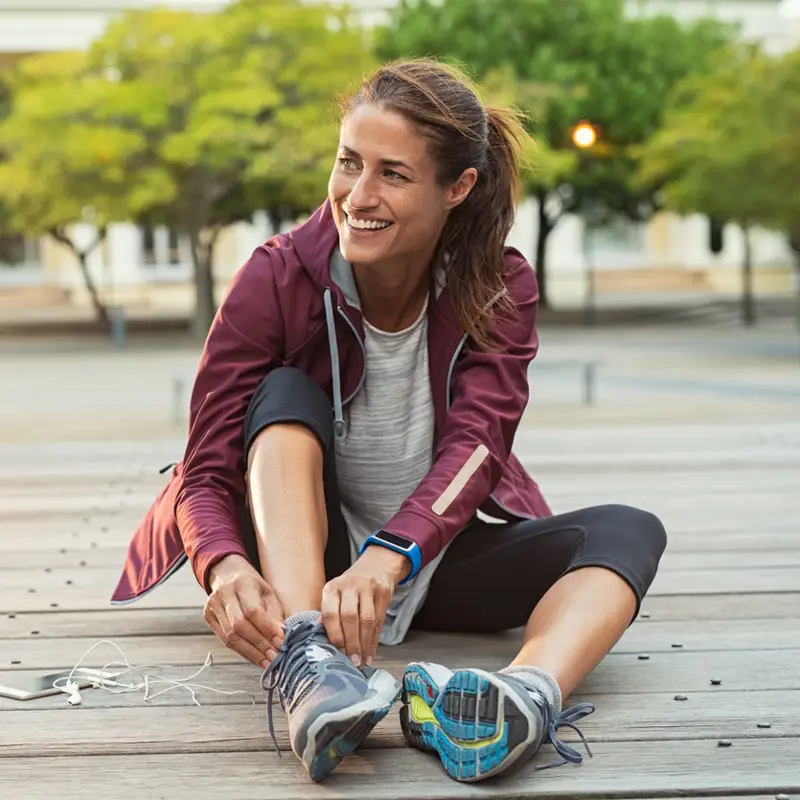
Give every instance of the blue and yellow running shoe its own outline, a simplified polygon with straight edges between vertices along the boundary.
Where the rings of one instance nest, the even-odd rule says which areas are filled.
[[[579,704],[556,715],[553,707],[541,694],[514,675],[470,669],[453,672],[441,665],[423,662],[409,664],[403,675],[403,707],[401,711],[401,724],[406,740],[416,748],[437,753],[447,773],[460,782],[474,782],[494,776],[520,766],[532,758],[547,739],[564,760],[535,768],[542,769],[567,763],[581,763],[584,757],[568,744],[558,739],[557,730],[561,727],[569,727],[576,731],[591,755],[583,735],[574,723],[595,710],[590,703]]]
[[[353,753],[380,720],[386,716],[401,693],[401,683],[387,671],[369,668],[359,669],[330,642],[321,623],[302,621],[290,627],[276,657],[264,673],[262,684],[268,693],[267,702],[268,727],[275,746],[279,751],[272,719],[272,703],[275,690],[288,717],[290,740],[293,751],[301,760],[310,778],[316,782],[324,780],[344,757]]]

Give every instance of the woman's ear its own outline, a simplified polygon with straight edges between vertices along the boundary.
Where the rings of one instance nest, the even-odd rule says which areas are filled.
[[[473,168],[467,168],[459,177],[446,191],[446,206],[447,210],[451,210],[464,202],[476,184],[478,176],[477,170]]]

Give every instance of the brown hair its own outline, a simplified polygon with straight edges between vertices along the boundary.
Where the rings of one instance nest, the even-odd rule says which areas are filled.
[[[500,309],[510,307],[504,283],[505,263],[504,254],[505,242],[513,223],[520,186],[519,168],[526,134],[519,112],[511,109],[484,107],[472,82],[461,69],[430,59],[414,59],[393,62],[381,67],[365,81],[353,97],[343,103],[342,112],[347,114],[360,105],[371,104],[400,114],[421,131],[428,141],[431,154],[438,166],[438,182],[443,186],[453,184],[467,168],[475,168],[479,176],[468,197],[451,211],[436,250],[433,265],[446,269],[448,286],[462,328],[481,349],[491,348],[490,324]]]

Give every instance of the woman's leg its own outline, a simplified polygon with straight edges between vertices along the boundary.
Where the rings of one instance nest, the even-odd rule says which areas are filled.
[[[331,403],[322,390],[300,371],[284,368],[271,372],[256,391],[246,417],[245,436],[248,469],[247,482],[251,525],[243,525],[243,537],[252,562],[260,562],[263,576],[280,599],[285,614],[286,632],[283,644],[264,675],[264,686],[270,693],[277,692],[289,717],[290,743],[312,779],[319,782],[328,776],[345,756],[355,751],[375,725],[388,714],[401,689],[395,677],[380,669],[366,677],[327,639],[319,613],[324,583],[350,567],[350,547],[336,489],[335,462]]]
[[[655,573],[667,540],[664,528],[654,515],[625,506],[601,506],[546,519],[502,525],[479,523],[458,535],[434,576],[428,598],[415,621],[416,627],[465,632],[490,632],[527,625],[523,647],[511,666],[492,674],[473,668],[454,673],[439,664],[409,664],[403,679],[407,698],[400,716],[405,736],[413,746],[437,751],[448,773],[457,780],[470,781],[491,777],[531,758],[548,738],[565,762],[581,762],[581,754],[557,738],[553,724],[570,724],[595,709],[588,703],[562,714],[562,698],[572,692],[614,645],[634,617]]]
[[[616,574],[603,567],[588,567],[566,574],[548,591],[533,611],[526,627],[523,647],[510,666],[533,666],[553,676],[558,684],[563,698],[571,694],[604,658],[624,633],[634,616],[637,606],[637,598],[630,585]]]
[[[456,538],[433,579],[429,595],[413,626],[418,628],[469,632],[496,632],[526,625],[524,645],[511,665],[537,667],[555,678],[564,697],[572,693],[609,651],[625,631],[651,583],[666,544],[666,534],[660,521],[652,514],[628,506],[612,505],[589,508],[551,518],[508,524],[477,523]],[[474,588],[468,596],[463,587]]]
[[[336,488],[332,419],[330,403],[324,392],[302,373],[293,369],[283,368],[272,371],[259,387],[250,404],[245,425],[248,500],[250,523],[242,526],[249,552],[257,552],[262,575],[280,599],[286,617],[305,611],[319,611],[325,581],[349,567],[349,547]]]

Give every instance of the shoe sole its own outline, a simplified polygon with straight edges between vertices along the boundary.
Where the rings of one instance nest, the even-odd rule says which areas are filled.
[[[408,743],[421,750],[437,753],[447,773],[456,780],[463,782],[476,782],[508,770],[538,737],[538,723],[534,715],[506,683],[490,673],[479,670],[463,670],[454,673],[444,687],[439,686],[421,665],[409,665],[403,676],[403,707],[400,713],[403,732]]]
[[[331,774],[342,760],[353,753],[362,743],[373,729],[389,712],[403,691],[392,675],[377,673],[370,682],[370,692],[362,702],[337,712],[323,715],[309,728],[307,745],[301,759],[312,781],[321,782]]]

